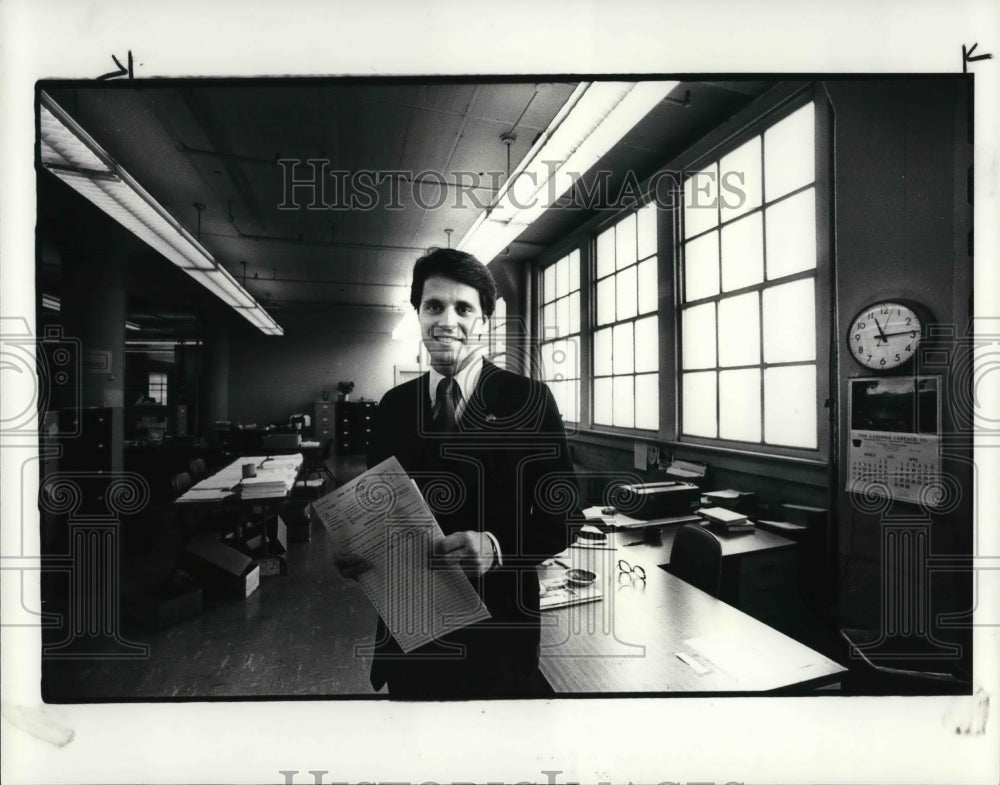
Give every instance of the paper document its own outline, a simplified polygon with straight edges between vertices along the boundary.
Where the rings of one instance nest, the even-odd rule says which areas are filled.
[[[459,566],[431,566],[432,545],[444,536],[420,492],[395,458],[391,457],[312,504],[312,511],[331,535],[337,554],[361,556],[373,566],[358,577],[358,581],[404,652],[409,652],[443,635],[489,617],[489,612]]]

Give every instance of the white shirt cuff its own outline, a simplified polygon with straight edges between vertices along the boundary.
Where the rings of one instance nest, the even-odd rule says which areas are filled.
[[[503,566],[502,553],[498,540],[492,533],[488,531],[482,532],[489,538],[493,545],[497,557],[496,566]]]

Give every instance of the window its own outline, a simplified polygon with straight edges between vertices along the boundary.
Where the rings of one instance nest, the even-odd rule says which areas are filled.
[[[579,421],[581,368],[579,348],[580,344],[580,251],[575,250],[544,269],[542,275],[541,298],[541,377],[548,385],[564,419],[573,422]]]
[[[167,405],[167,377],[166,373],[149,372],[148,397],[152,400],[161,405]]]
[[[492,362],[500,368],[507,368],[506,348],[507,326],[507,309],[504,297],[498,297],[496,301],[493,314],[489,322],[489,352]]]
[[[681,238],[682,278],[679,289],[681,435],[812,450],[818,448],[816,292],[817,288],[815,110],[810,102],[692,175],[684,182],[683,225]]]
[[[656,203],[653,202],[623,219],[597,236],[594,271],[593,394],[593,424],[657,431],[659,425],[659,354],[658,331],[657,222]]]

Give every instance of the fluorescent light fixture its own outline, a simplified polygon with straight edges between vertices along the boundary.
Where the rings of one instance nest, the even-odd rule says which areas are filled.
[[[141,331],[141,326],[133,322],[126,320],[125,325],[126,330],[137,331]]]
[[[42,304],[43,308],[59,312],[61,309],[61,303],[60,299],[51,295],[42,293]]]
[[[561,197],[643,118],[678,85],[679,81],[644,81],[640,82],[581,82],[556,116],[502,186],[493,205],[482,213],[457,246],[487,264],[522,233]]]
[[[229,306],[238,309],[259,308],[257,302],[207,250],[185,229],[130,175],[47,94],[42,91],[40,98],[41,163],[52,173],[193,278]],[[268,315],[259,325],[266,334],[284,334]],[[271,329],[263,330],[263,324]]]

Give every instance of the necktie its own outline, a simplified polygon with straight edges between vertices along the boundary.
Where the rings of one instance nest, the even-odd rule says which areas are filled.
[[[445,377],[439,382],[436,393],[436,410],[434,418],[436,429],[441,432],[453,432],[457,430],[456,399],[458,391],[457,385],[452,377]]]

